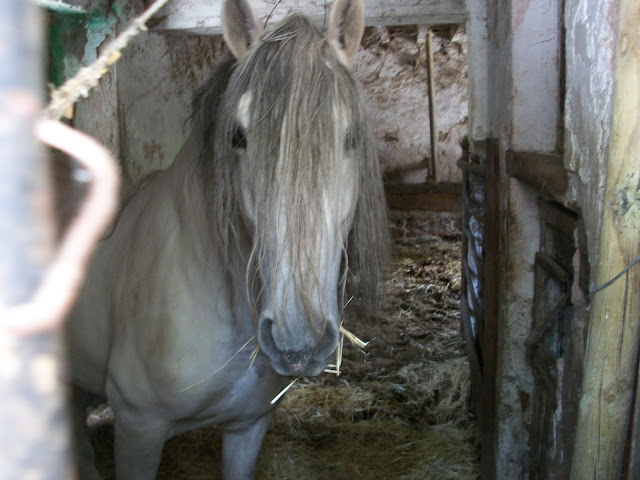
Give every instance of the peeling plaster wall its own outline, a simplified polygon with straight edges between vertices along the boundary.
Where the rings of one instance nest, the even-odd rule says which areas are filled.
[[[169,166],[188,134],[187,118],[190,112],[193,93],[207,78],[222,51],[222,40],[218,37],[176,35],[145,32],[135,38],[123,52],[122,57],[111,72],[91,94],[89,98],[79,103],[76,110],[75,123],[77,127],[95,136],[112,150],[121,161],[125,190],[148,172]],[[143,0],[119,0],[114,3],[119,18],[112,26],[114,33],[126,27],[133,17],[143,9]],[[87,39],[88,52],[102,46]],[[84,58],[82,63],[87,64],[91,58]]]
[[[513,87],[512,148],[517,151],[555,152],[557,146],[557,135],[560,112],[559,107],[559,55],[560,51],[559,18],[560,14],[558,2],[549,0],[513,0],[512,8],[513,52],[512,74],[513,78]]]
[[[560,67],[560,14],[558,2],[546,0],[496,0],[490,4],[489,17],[490,41],[493,47],[489,57],[489,116],[492,135],[500,138],[500,172],[502,188],[500,194],[502,220],[500,240],[502,282],[500,288],[501,303],[498,343],[497,376],[497,414],[498,442],[496,454],[496,478],[501,480],[526,479],[529,474],[529,460],[527,424],[531,421],[528,409],[528,400],[533,388],[532,372],[526,358],[525,341],[531,329],[534,282],[533,263],[540,244],[537,192],[506,174],[505,155],[507,150],[554,152],[557,148],[557,133],[560,120]]]
[[[533,265],[536,251],[540,250],[540,234],[537,191],[514,179],[508,179],[508,187],[506,228],[507,246],[507,255],[503,281],[504,285],[503,320],[500,324],[497,382],[498,388],[498,423],[497,480],[528,479],[529,465],[529,457],[527,424],[531,421],[528,401],[534,385],[532,372],[526,357],[525,341],[531,329],[534,285]]]
[[[506,216],[503,220],[500,242],[503,253],[501,296],[505,299],[501,306],[500,318],[498,372],[498,414],[497,479],[529,479],[527,424],[534,421],[527,410],[527,403],[533,384],[524,342],[531,328],[531,313],[533,294],[533,261],[540,242],[537,193],[517,180],[509,179],[505,170],[505,150],[523,151],[565,152],[565,165],[569,173],[570,189],[565,196],[565,204],[580,209],[584,218],[590,264],[594,266],[606,173],[604,168],[610,131],[617,4],[615,0],[569,0],[565,2],[545,0],[495,0],[490,4],[489,17],[490,42],[493,47],[489,57],[489,116],[492,134],[501,138],[500,156],[502,185],[501,210]],[[566,55],[564,119],[561,116],[560,65],[562,47]],[[561,44],[560,26],[564,22],[567,42]],[[563,135],[557,135],[564,123]],[[565,12],[559,11],[564,2]]]
[[[149,32],[138,36],[125,50],[110,84],[101,86],[103,92],[85,102],[78,109],[77,124],[111,146],[121,159],[126,183],[131,184],[150,171],[169,165],[186,137],[185,121],[189,113],[192,93],[207,78],[222,50],[222,40],[216,36],[198,36]],[[409,27],[392,33],[391,43],[383,48],[375,31],[371,29],[356,59],[354,73],[362,85],[375,131],[379,140],[381,160],[388,180],[407,182],[424,182],[427,176],[426,162],[430,156],[427,80],[424,45],[418,46],[416,28]],[[461,145],[468,135],[467,68],[467,37],[463,28],[453,29],[450,35],[434,35],[436,94],[436,111],[439,142],[438,181],[459,182],[462,176],[456,164],[463,152]],[[123,28],[142,8],[142,0],[129,1],[119,0],[116,4],[119,14],[118,29]]]
[[[528,478],[530,468],[527,425],[531,422],[528,399],[533,391],[533,375],[526,357],[525,341],[531,329],[534,288],[534,270],[535,254],[540,248],[540,233],[537,192],[518,180],[508,179],[504,195],[506,206],[506,263],[504,273],[504,315],[499,338],[498,377],[498,416],[499,440],[497,456],[499,480]],[[504,100],[511,103],[509,120],[510,126],[504,126],[509,148],[518,151],[533,151],[554,152],[557,147],[557,136],[560,113],[559,94],[560,8],[557,2],[546,0],[511,0],[508,36],[502,38],[511,53],[509,66],[511,79],[510,89],[511,97]]]
[[[218,37],[177,35],[148,32],[137,37],[123,53],[123,57],[118,64],[118,101],[120,110],[121,156],[126,179],[132,183],[150,171],[169,166],[186,138],[188,131],[187,119],[190,112],[193,93],[208,77],[222,51],[222,40]],[[122,0],[122,17],[133,18],[141,9],[141,1],[130,2]]]
[[[488,2],[484,0],[466,0],[465,4],[468,14],[466,29],[468,40],[468,102],[469,132],[471,141],[481,141],[489,136],[489,115],[488,106],[489,76],[488,62],[489,58],[489,37],[487,21],[488,15]]]
[[[373,127],[379,142],[380,159],[386,180],[391,182],[424,183],[427,178],[431,144],[429,130],[428,78],[424,42],[418,43],[418,33],[415,27],[406,27],[399,29],[390,29],[390,43],[384,46],[374,29],[370,30],[365,38],[364,45],[357,54],[354,66],[354,74],[363,87],[365,98]],[[467,37],[462,28],[452,27],[452,30],[438,31],[433,38],[436,128],[438,132],[438,149],[437,180],[444,182],[461,182],[461,173],[455,162],[463,155],[461,144],[468,135],[467,74]]]
[[[530,303],[522,301],[516,293],[510,290],[509,282],[514,277],[506,274],[509,262],[509,255],[501,256],[499,269],[502,273],[499,297],[506,299],[500,305],[499,331],[497,348],[498,352],[496,377],[497,399],[496,414],[497,442],[495,446],[496,480],[520,479],[527,470],[526,446],[528,442],[522,419],[522,411],[518,393],[529,387],[521,383],[529,377],[522,350],[523,339],[518,337],[520,327],[512,318],[530,318]],[[489,60],[489,118],[491,135],[500,139],[499,153],[500,157],[500,177],[503,185],[508,185],[504,158],[506,150],[511,147],[511,121],[513,114],[512,94],[513,88],[512,65],[513,60],[512,43],[513,37],[511,19],[511,0],[496,0],[490,4],[488,23],[489,38],[491,46]],[[501,252],[507,252],[512,232],[517,225],[517,217],[509,220],[501,218],[499,243]],[[500,210],[504,216],[511,205],[507,187],[500,191]]]

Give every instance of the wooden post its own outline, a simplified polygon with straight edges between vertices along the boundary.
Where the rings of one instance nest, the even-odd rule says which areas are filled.
[[[585,357],[585,366],[571,476],[571,480],[604,479],[619,479],[621,475],[633,393],[636,380],[640,329],[640,265],[636,265],[610,286],[593,294]],[[638,189],[640,182],[640,37],[640,0],[620,0],[613,110],[601,234],[596,270],[596,284],[601,285],[619,273],[638,256],[640,248],[640,195]]]
[[[483,410],[481,427],[482,431],[481,467],[483,480],[496,479],[497,471],[498,434],[497,411],[497,379],[500,314],[500,294],[502,290],[501,239],[501,226],[504,221],[500,209],[501,184],[500,179],[500,140],[496,138],[488,138],[486,142],[486,158],[487,162],[485,182],[485,196],[484,215],[486,220],[484,234],[485,263],[484,267],[485,287],[485,310],[483,348],[484,403],[481,407]]]
[[[433,41],[433,33],[431,28],[428,28],[426,40],[427,67],[428,73],[428,88],[429,110],[430,133],[431,151],[431,159],[429,169],[429,179],[433,181],[437,181],[437,141],[438,143],[437,128],[435,114],[435,99],[434,76],[433,53],[433,49],[432,45]]]

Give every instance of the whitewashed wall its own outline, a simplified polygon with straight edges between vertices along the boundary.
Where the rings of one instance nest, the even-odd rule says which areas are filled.
[[[498,341],[497,376],[497,414],[498,442],[496,454],[496,478],[500,480],[527,479],[529,471],[527,423],[532,422],[526,400],[533,389],[533,376],[526,358],[525,341],[531,329],[534,283],[533,266],[536,252],[540,247],[538,204],[538,193],[528,186],[507,176],[505,165],[506,151],[510,149],[522,151],[555,152],[558,146],[558,131],[561,120],[560,105],[560,67],[561,37],[560,24],[561,8],[558,2],[546,0],[507,0],[491,2],[488,23],[492,48],[489,55],[489,120],[492,136],[500,138],[501,213],[502,219],[500,241],[502,282]]]
[[[532,388],[532,375],[526,359],[524,341],[531,328],[531,314],[534,286],[533,266],[535,253],[539,248],[538,193],[523,183],[508,177],[504,168],[506,150],[563,153],[570,186],[561,203],[579,210],[585,225],[589,262],[595,264],[605,177],[604,167],[610,131],[613,84],[613,58],[616,38],[617,2],[613,0],[568,0],[564,2],[544,0],[496,0],[490,3],[489,26],[491,49],[489,57],[489,120],[492,135],[501,138],[501,160],[503,184],[501,210],[504,214],[500,242],[503,253],[500,324],[498,370],[498,416],[497,479],[529,479],[527,424],[537,420],[530,417],[526,399]],[[560,76],[563,52],[565,56],[565,96],[563,106]],[[566,42],[562,44],[561,25],[566,29]],[[574,289],[574,305],[585,301],[576,298]]]
[[[155,26],[153,31],[140,36],[125,50],[122,60],[118,63],[110,85],[103,85],[101,91],[78,107],[77,124],[111,145],[122,160],[126,181],[133,182],[150,170],[166,167],[170,163],[186,136],[185,119],[189,112],[192,92],[206,79],[221,50],[219,37],[185,34],[190,15],[203,15],[193,10],[215,12],[214,3],[219,4],[218,0],[194,3],[190,8],[178,9],[179,2],[173,2],[173,11],[180,14],[166,16],[165,24]],[[366,92],[375,128],[380,140],[381,157],[390,180],[423,182],[427,176],[426,160],[430,155],[426,68],[424,61],[424,48],[418,48],[416,35],[400,35],[387,47],[381,47],[374,34],[366,49],[361,49],[356,62],[355,71]],[[468,123],[472,123],[477,134],[486,133],[485,94],[474,84],[468,86],[466,64],[468,42],[463,28],[453,38],[435,37],[436,109],[441,160],[438,167],[440,181],[459,181],[460,175],[455,163],[462,153],[460,144],[469,131]],[[422,19],[426,22],[455,21],[467,22],[466,28],[473,30],[476,40],[471,49],[483,49],[486,42],[485,26],[471,25],[463,0],[450,0],[422,2],[420,7],[435,13],[428,18],[403,18],[399,4],[416,4],[405,0],[384,3],[399,24]],[[121,27],[143,7],[143,0],[118,0]],[[486,77],[486,63],[475,58],[476,72],[472,74],[479,79],[479,86]],[[213,31],[207,16],[194,31]],[[274,16],[289,9],[288,2],[282,2],[283,11],[275,9]],[[273,4],[259,0],[256,5],[269,4],[273,9]],[[385,16],[384,12],[373,13],[376,18]],[[477,0],[466,0],[470,4],[483,3]],[[474,22],[484,20],[476,15]]]
[[[431,156],[429,105],[427,91],[428,79],[425,46],[417,43],[417,29],[392,30],[389,45],[382,46],[375,31],[369,32],[356,58],[354,72],[363,87],[369,112],[379,143],[380,158],[387,182],[422,183],[427,180],[429,160]],[[433,40],[434,62],[436,127],[439,134],[438,149],[437,180],[443,182],[461,182],[461,172],[455,163],[463,154],[461,144],[468,135],[467,37],[462,27],[435,35]]]

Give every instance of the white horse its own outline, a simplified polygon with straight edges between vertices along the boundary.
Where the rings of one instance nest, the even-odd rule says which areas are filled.
[[[67,333],[73,383],[81,390],[106,395],[115,412],[115,462],[117,479],[154,479],[165,441],[173,435],[203,425],[218,424],[223,426],[222,470],[225,480],[254,479],[256,459],[275,407],[270,402],[293,377],[319,375],[337,347],[345,295],[354,296],[366,307],[375,307],[380,266],[387,246],[386,213],[374,138],[367,124],[359,90],[349,70],[364,30],[362,0],[336,0],[331,8],[326,36],[301,15],[291,15],[272,31],[265,34],[246,0],[225,0],[222,15],[225,39],[234,57],[224,60],[194,100],[193,131],[171,166],[145,179],[125,205],[110,235],[102,242],[92,264],[84,290],[69,320]],[[86,478],[99,478],[94,466],[81,461],[81,474]],[[89,449],[86,435],[79,439],[80,451]]]

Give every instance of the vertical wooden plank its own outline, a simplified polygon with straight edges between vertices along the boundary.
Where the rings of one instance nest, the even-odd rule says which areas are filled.
[[[435,88],[433,50],[433,32],[431,28],[428,28],[426,40],[427,65],[428,77],[428,88],[429,110],[430,133],[431,155],[429,173],[429,179],[437,183],[437,173],[436,169],[438,158],[438,152],[437,148],[438,138],[435,109]]]
[[[487,160],[485,194],[485,236],[484,240],[485,268],[485,319],[483,345],[484,375],[484,388],[483,421],[480,426],[483,433],[483,442],[481,455],[482,469],[482,479],[487,480],[493,480],[496,476],[497,426],[496,401],[496,385],[499,306],[498,301],[501,283],[499,255],[500,247],[499,183],[499,139],[493,138],[487,140]]]
[[[47,172],[44,154],[34,136],[34,125],[41,108],[40,97],[43,90],[42,59],[42,26],[39,9],[33,1],[17,0],[3,0],[0,18],[0,146],[0,397],[2,401],[0,412],[0,478],[41,480],[71,478],[65,399],[60,360],[60,339],[53,333],[21,336],[5,329],[11,307],[24,302],[33,294],[48,261],[53,242],[53,231],[50,193],[47,184]]]
[[[630,480],[640,478],[640,388],[640,360],[638,363],[638,370],[636,373],[636,384],[634,390],[634,396],[631,413],[631,418],[629,424],[628,436],[623,467],[623,474],[620,480]]]
[[[640,269],[637,265],[608,287],[592,295],[592,305],[585,357],[585,367],[571,477],[575,480],[620,478],[621,473],[634,384],[637,371],[638,343],[640,332]],[[602,225],[596,271],[596,284],[601,285],[623,270],[640,252],[640,115],[640,0],[620,0],[611,140],[609,147]]]

